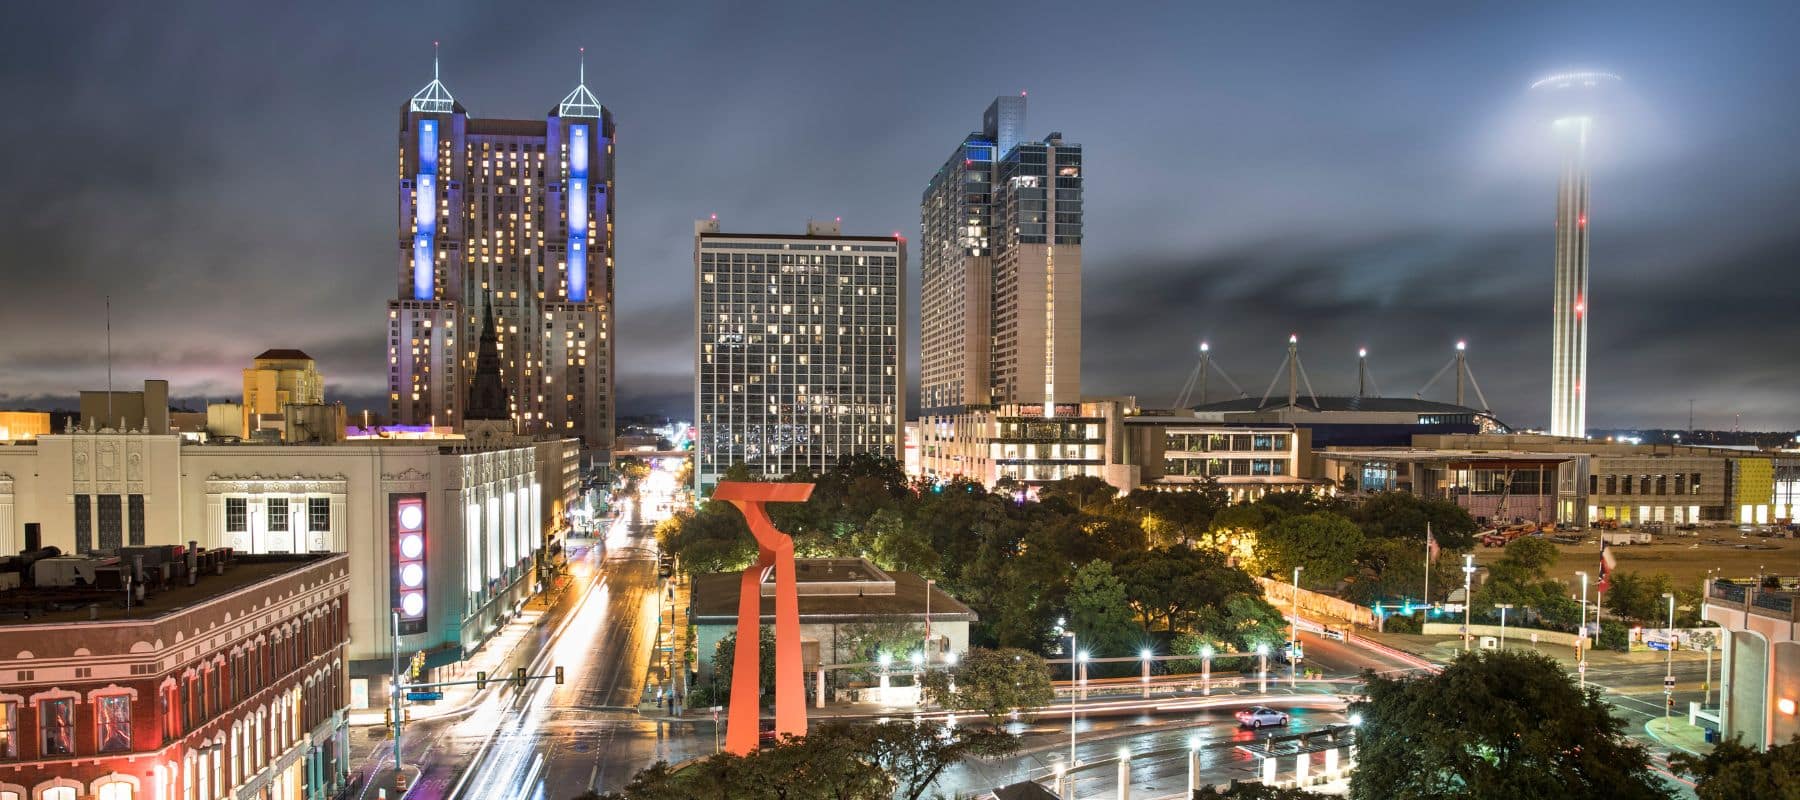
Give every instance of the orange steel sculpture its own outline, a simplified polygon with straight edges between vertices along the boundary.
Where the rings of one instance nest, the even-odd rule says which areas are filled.
[[[742,756],[757,749],[759,742],[761,581],[771,568],[775,575],[775,731],[777,738],[805,736],[807,730],[793,538],[775,529],[763,506],[770,502],[804,502],[815,487],[809,483],[771,483],[721,482],[716,486],[711,499],[731,502],[744,516],[759,547],[758,559],[742,576],[725,751]]]

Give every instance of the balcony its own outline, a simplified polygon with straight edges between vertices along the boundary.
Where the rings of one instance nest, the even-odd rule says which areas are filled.
[[[1707,605],[1790,622],[1800,622],[1800,615],[1795,614],[1795,599],[1800,590],[1790,581],[1781,581],[1781,588],[1761,588],[1750,582],[1735,582],[1724,580],[1709,581],[1707,593]]]

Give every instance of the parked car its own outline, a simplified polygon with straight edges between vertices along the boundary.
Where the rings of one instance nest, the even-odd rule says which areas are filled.
[[[1287,726],[1290,722],[1290,718],[1287,713],[1272,709],[1265,706],[1256,706],[1238,711],[1235,716],[1242,726],[1255,730],[1267,726]]]

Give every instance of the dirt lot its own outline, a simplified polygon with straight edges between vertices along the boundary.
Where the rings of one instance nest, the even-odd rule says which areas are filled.
[[[1760,572],[1791,575],[1800,574],[1800,539],[1760,538],[1752,535],[1741,537],[1736,527],[1701,528],[1695,537],[1659,535],[1651,545],[1616,545],[1612,547],[1619,572],[1668,573],[1676,583],[1698,587],[1712,569],[1724,577],[1753,578]],[[1551,576],[1579,586],[1577,571],[1587,571],[1591,577],[1597,575],[1600,558],[1599,536],[1588,530],[1579,545],[1557,545],[1562,557],[1551,570]],[[1502,552],[1499,548],[1479,548],[1475,550],[1477,563],[1484,564],[1498,559]]]

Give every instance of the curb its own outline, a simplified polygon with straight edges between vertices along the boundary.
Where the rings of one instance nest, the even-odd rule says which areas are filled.
[[[1644,727],[1645,733],[1654,741],[1661,745],[1679,750],[1690,755],[1704,758],[1705,754],[1688,748],[1676,743],[1669,741],[1658,735],[1652,727],[1652,723],[1657,721],[1653,719],[1645,722]]]

